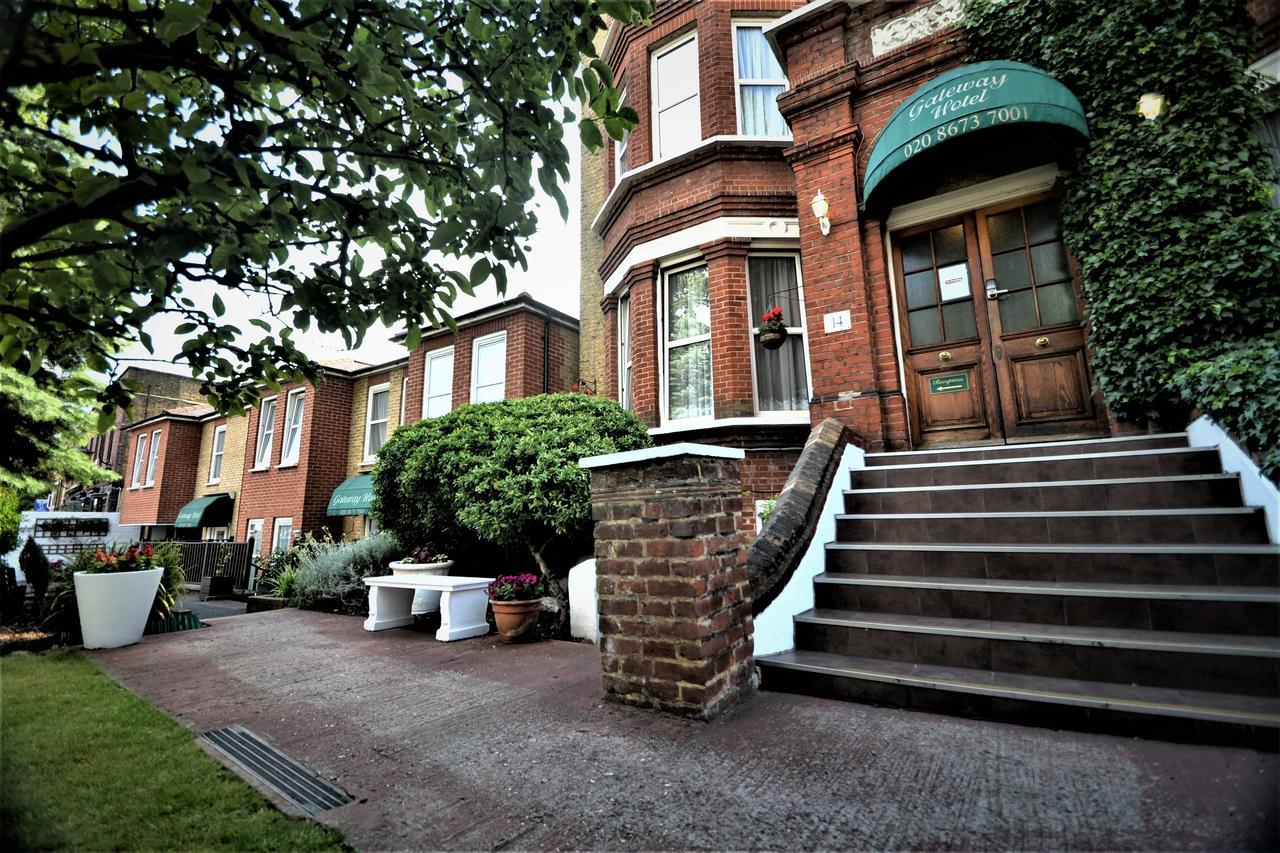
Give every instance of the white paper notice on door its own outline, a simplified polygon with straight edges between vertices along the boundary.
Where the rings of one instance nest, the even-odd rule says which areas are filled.
[[[941,301],[945,302],[970,297],[969,281],[967,264],[962,263],[939,268],[937,272],[939,282]]]

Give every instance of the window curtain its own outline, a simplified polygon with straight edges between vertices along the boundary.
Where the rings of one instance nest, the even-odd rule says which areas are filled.
[[[804,410],[808,407],[809,391],[805,361],[801,306],[795,257],[751,257],[749,261],[749,272],[753,326],[758,326],[764,313],[774,307],[782,308],[784,321],[792,332],[780,349],[770,351],[764,348],[756,338],[754,342],[757,397],[760,411]]]
[[[746,135],[785,137],[790,133],[776,105],[776,99],[786,88],[779,83],[763,84],[744,82],[761,80],[780,81],[786,78],[766,40],[761,27],[737,27],[738,78],[744,83],[740,87],[741,132]]]

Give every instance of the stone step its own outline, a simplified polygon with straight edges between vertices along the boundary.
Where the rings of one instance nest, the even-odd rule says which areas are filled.
[[[1239,477],[1233,474],[1201,474],[1165,477],[972,485],[957,485],[845,490],[844,509],[851,514],[930,512],[964,511],[1104,510],[1182,508],[1237,507],[1242,505]]]
[[[1024,675],[1079,679],[1274,697],[1280,694],[1280,638],[1043,624],[814,608],[795,616],[796,648],[916,664],[948,666]]]
[[[1280,741],[1280,702],[1274,698],[1079,680],[1058,677],[1017,675],[983,669],[918,664],[816,651],[795,650],[758,658],[762,688],[875,704],[998,719],[1034,725],[1110,732],[1204,743],[1218,743],[1275,749]]]
[[[989,445],[866,454],[865,460],[868,467],[907,464],[921,464],[975,460],[997,460],[1036,456],[1071,455],[1185,447],[1190,446],[1187,433],[1167,433],[1153,435],[1125,436],[1068,441]]]
[[[825,545],[827,572],[880,575],[1102,582],[1124,584],[1162,584],[1246,586],[1276,586],[1280,581],[1280,545],[1029,545],[838,542]]]
[[[879,613],[1009,621],[1033,621],[1040,624],[1105,627],[1163,631],[1179,630],[1203,633],[1270,635],[1280,634],[1280,589],[1273,587],[1245,587],[1065,582],[823,573],[815,578],[815,607],[825,609],[840,609]]]
[[[1164,509],[1105,511],[959,512],[951,513],[837,514],[837,539],[843,542],[906,542],[1024,544],[1119,544],[1265,544],[1268,540],[1265,514],[1256,507],[1231,508]]]
[[[945,485],[983,485],[1001,483],[1026,483],[1175,476],[1223,473],[1218,450],[1209,448],[1169,448],[1115,453],[1101,453],[1062,456],[1050,455],[1002,460],[976,460],[934,463],[917,463],[867,467],[851,471],[851,484],[853,489],[897,488]]]

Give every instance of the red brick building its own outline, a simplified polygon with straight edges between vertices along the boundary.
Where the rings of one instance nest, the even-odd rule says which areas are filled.
[[[321,362],[325,379],[316,385],[291,384],[269,391],[241,418],[218,417],[208,405],[170,409],[126,428],[125,487],[121,504],[122,523],[144,525],[146,538],[226,538],[255,541],[264,553],[304,535],[362,536],[369,531],[367,475],[382,444],[399,425],[445,413],[464,404],[569,390],[578,380],[578,331],[577,320],[522,294],[456,317],[458,330],[428,331],[419,347],[401,359],[376,366],[349,360]],[[208,505],[207,518],[179,523],[179,513],[195,501],[217,496],[220,503]],[[332,500],[341,485],[346,493],[336,510]]]
[[[584,375],[599,375],[608,393],[636,412],[658,441],[699,441],[745,448],[744,479],[757,498],[777,494],[811,425],[831,416],[849,424],[868,451],[1095,436],[1121,430],[1093,389],[1080,288],[1061,238],[1055,188],[1061,160],[1089,131],[1076,97],[1043,71],[1016,63],[969,63],[957,31],[963,0],[880,2],[869,0],[672,0],[660,4],[649,26],[613,26],[601,51],[639,119],[638,128],[597,156],[584,154],[584,259],[582,297],[583,327],[600,329],[584,346]],[[770,308],[781,308],[788,335],[779,349],[766,349],[756,328]]]

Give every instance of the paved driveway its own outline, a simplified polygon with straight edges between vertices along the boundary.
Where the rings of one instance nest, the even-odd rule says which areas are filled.
[[[1051,731],[764,692],[720,722],[703,724],[603,703],[597,652],[589,645],[556,642],[506,648],[487,638],[444,644],[411,629],[365,634],[358,618],[286,610],[213,621],[210,628],[147,638],[139,646],[92,654],[114,678],[199,731],[236,723],[249,727],[359,798],[325,816],[359,849],[758,848],[1277,849],[1278,763],[1274,754]]]

